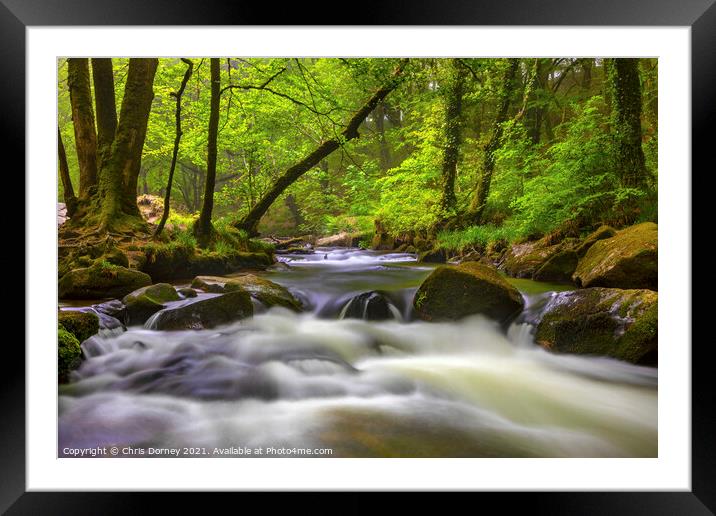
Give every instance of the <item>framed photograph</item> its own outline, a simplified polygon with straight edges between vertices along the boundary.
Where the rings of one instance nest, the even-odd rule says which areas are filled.
[[[497,7],[456,2],[406,11],[385,6],[351,20],[349,25],[300,25],[289,13],[239,13],[220,5],[188,9],[165,5],[2,0],[2,22],[6,148],[26,150],[26,346],[6,378],[0,508],[15,514],[52,512],[111,513],[140,506],[132,491],[527,491],[532,510],[553,514],[595,513],[710,514],[714,506],[713,387],[705,350],[691,344],[691,173],[693,160],[705,156],[706,129],[713,117],[716,8],[707,0],[679,7],[637,0],[609,8],[558,1],[547,10],[531,0]]]

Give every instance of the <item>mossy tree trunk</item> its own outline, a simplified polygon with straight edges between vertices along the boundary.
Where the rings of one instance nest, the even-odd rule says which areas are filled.
[[[154,235],[160,235],[165,225],[169,215],[171,192],[178,154],[179,146],[182,134],[181,121],[181,100],[186,86],[193,72],[193,62],[183,57],[182,61],[187,65],[187,69],[184,74],[179,90],[170,94],[176,98],[175,119],[175,136],[172,155],[164,201],[164,205],[162,217],[156,230]]]
[[[466,71],[459,59],[451,59],[449,63],[449,76],[445,96],[445,118],[444,122],[445,142],[443,151],[442,172],[441,180],[442,186],[442,192],[440,204],[440,208],[444,217],[448,217],[456,208],[455,184],[461,141],[461,117]]]
[[[92,58],[92,71],[97,119],[97,142],[98,170],[101,169],[103,161],[108,157],[117,127],[117,118],[112,58]]]
[[[136,204],[137,180],[141,167],[141,158],[153,96],[153,82],[158,63],[157,58],[132,58],[129,62],[126,84],[116,132],[108,155],[99,173],[99,185],[94,208],[88,215],[89,221],[98,223],[102,229],[111,230],[143,223]]]
[[[469,222],[476,225],[480,225],[488,197],[495,164],[495,151],[500,147],[503,131],[503,124],[507,118],[511,97],[515,88],[515,78],[520,60],[512,57],[508,62],[498,94],[498,108],[494,123],[491,138],[485,147],[481,172],[468,215]]]
[[[237,228],[245,230],[249,235],[254,236],[258,234],[257,227],[262,217],[285,190],[303,175],[348,141],[359,137],[358,129],[367,117],[385,97],[397,87],[404,67],[408,60],[404,59],[395,69],[390,80],[372,95],[364,105],[353,114],[346,127],[338,136],[325,141],[313,151],[287,170],[276,180],[272,186],[253,207],[246,216],[236,224]]]
[[[610,60],[608,71],[609,87],[612,100],[612,129],[614,137],[616,164],[623,186],[635,188],[645,185],[647,173],[642,145],[641,116],[642,103],[639,73],[639,59],[631,58],[617,58]]]
[[[77,201],[72,184],[65,150],[59,127],[58,128],[58,144],[59,172],[61,181],[63,188],[63,196],[67,209],[67,214],[70,218],[74,215],[77,204]]]
[[[210,65],[211,83],[210,115],[209,120],[207,154],[207,170],[202,207],[199,218],[195,224],[194,228],[194,232],[200,242],[209,238],[212,230],[211,222],[216,174],[217,146],[220,99],[220,63],[219,58],[211,58]]]
[[[93,189],[97,183],[97,145],[90,79],[89,60],[85,58],[69,58],[68,63],[68,83],[77,156],[79,168],[79,195],[81,199],[88,199],[93,193]]]

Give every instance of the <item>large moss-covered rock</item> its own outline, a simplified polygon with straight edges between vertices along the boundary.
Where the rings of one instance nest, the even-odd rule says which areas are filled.
[[[509,275],[516,278],[532,278],[535,272],[553,256],[562,250],[562,244],[554,244],[550,245],[544,240],[537,241],[514,245],[507,250],[501,268]]]
[[[122,301],[126,307],[125,312],[125,324],[129,326],[134,325],[141,325],[152,315],[165,307],[165,303],[179,300],[180,296],[172,285],[165,283],[159,283],[136,290],[124,297]]]
[[[519,314],[525,304],[520,293],[504,279],[494,267],[479,262],[466,262],[456,266],[440,266],[429,275],[416,292],[413,303],[416,314],[422,319],[430,321],[455,320],[473,314],[483,314],[502,323],[506,323]]]
[[[238,290],[245,290],[252,296],[268,308],[275,306],[281,306],[296,311],[301,311],[301,303],[284,287],[264,278],[251,274],[228,277],[206,276],[197,276],[192,282],[192,287],[201,289],[207,292],[217,293],[230,292]]]
[[[565,250],[553,255],[533,274],[533,279],[538,281],[559,282],[570,282],[578,263],[578,258],[577,253],[571,250]]]
[[[592,246],[597,241],[614,237],[618,233],[615,229],[607,225],[603,225],[587,236],[575,249],[575,251],[580,259],[582,258]]]
[[[658,294],[650,290],[642,289],[627,290],[604,288],[590,288],[559,293],[549,302],[537,327],[535,338],[536,342],[547,349],[557,352],[608,356],[638,364],[657,365],[658,301]]]
[[[590,287],[612,287],[626,289],[648,289],[657,290],[658,284],[658,233],[656,224],[648,222],[629,227],[618,232],[614,237],[597,241],[589,249],[583,258],[579,262],[574,274],[573,279],[577,285],[585,288]]]
[[[123,267],[104,263],[96,263],[89,267],[71,270],[60,279],[58,286],[60,299],[95,299],[108,297],[119,298],[124,296],[141,287],[152,284],[151,278],[148,274]]]
[[[94,313],[75,310],[61,310],[58,314],[58,323],[77,338],[80,343],[99,332],[100,323],[98,315]]]
[[[168,308],[158,313],[152,322],[152,328],[159,330],[175,330],[211,328],[233,322],[253,315],[253,305],[249,293],[244,290],[237,290],[220,295],[195,301],[176,308]]]
[[[69,373],[78,366],[81,361],[82,351],[81,352],[80,342],[77,337],[67,330],[61,323],[58,327],[58,375],[59,383],[65,383],[68,381]]]

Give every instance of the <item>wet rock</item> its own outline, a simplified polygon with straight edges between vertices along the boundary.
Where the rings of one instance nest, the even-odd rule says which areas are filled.
[[[237,290],[244,290],[268,308],[275,306],[281,306],[296,311],[301,311],[301,303],[284,287],[264,278],[251,274],[229,277],[207,276],[197,276],[192,282],[192,287],[200,289],[207,292],[218,293],[229,292]]]
[[[549,281],[566,283],[571,282],[571,278],[578,264],[578,258],[577,253],[571,250],[561,251],[549,258],[533,275],[533,280],[549,282]]]
[[[418,263],[445,263],[447,260],[447,255],[445,249],[431,249],[433,250],[426,251],[419,254],[418,259]]]
[[[125,314],[125,322],[128,326],[135,325],[141,325],[152,315],[165,307],[165,303],[172,301],[178,301],[180,297],[172,285],[165,283],[159,283],[153,285],[141,288],[136,290],[124,297],[122,301],[126,307]]]
[[[608,356],[637,364],[650,365],[657,365],[658,294],[650,290],[642,289],[625,290],[606,288],[589,288],[559,293],[548,303],[536,330],[535,341],[543,347],[554,352]]]
[[[63,328],[74,336],[80,343],[98,332],[100,327],[99,318],[95,313],[85,311],[69,310],[61,310],[58,314],[58,322]]]
[[[596,241],[614,237],[618,233],[615,229],[607,225],[603,225],[587,236],[575,249],[575,251],[580,259],[582,258]]]
[[[346,305],[342,313],[342,318],[351,318],[375,321],[393,319],[394,315],[391,310],[389,301],[380,292],[374,291],[370,291],[358,295],[352,298]]]
[[[508,275],[517,278],[532,278],[535,272],[553,256],[562,250],[562,244],[553,244],[549,245],[545,239],[537,241],[520,244],[515,244],[506,251],[501,267]]]
[[[424,281],[415,294],[413,305],[416,313],[421,319],[431,321],[456,320],[469,315],[481,314],[505,324],[517,316],[524,306],[524,302],[520,292],[507,282],[493,266],[475,262],[466,262],[456,266],[440,266]]]
[[[648,222],[629,227],[619,232],[613,237],[596,241],[579,261],[572,280],[580,287],[612,287],[626,289],[658,289],[658,229],[656,224]]]
[[[193,288],[187,287],[183,287],[185,288],[180,288],[176,291],[185,298],[192,298],[197,297],[197,293]]]
[[[159,330],[175,330],[211,328],[240,320],[253,315],[253,305],[249,293],[244,290],[236,290],[222,295],[199,300],[176,308],[168,308],[158,313],[153,319],[152,328]]]

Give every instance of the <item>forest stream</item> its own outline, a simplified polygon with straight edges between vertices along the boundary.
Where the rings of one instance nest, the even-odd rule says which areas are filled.
[[[607,358],[549,353],[534,343],[532,329],[546,303],[565,286],[509,279],[523,293],[526,309],[507,329],[479,315],[453,322],[422,322],[412,318],[412,295],[435,266],[416,263],[414,255],[340,248],[317,248],[313,254],[281,255],[290,268],[260,273],[286,288],[305,305],[303,314],[278,307],[266,310],[257,305],[254,317],[212,330],[153,331],[154,316],[142,327],[112,328],[105,315],[100,333],[81,344],[86,359],[67,384],[59,386],[59,456],[66,456],[65,449],[110,446],[160,449],[159,454],[170,454],[170,449],[192,449],[197,456],[242,455],[237,449],[275,449],[269,456],[309,456],[301,450],[328,449],[332,457],[657,457],[657,370]],[[387,320],[367,320],[369,295],[357,295],[379,290],[389,309]],[[217,294],[199,293],[199,297],[170,303],[171,307]]]

